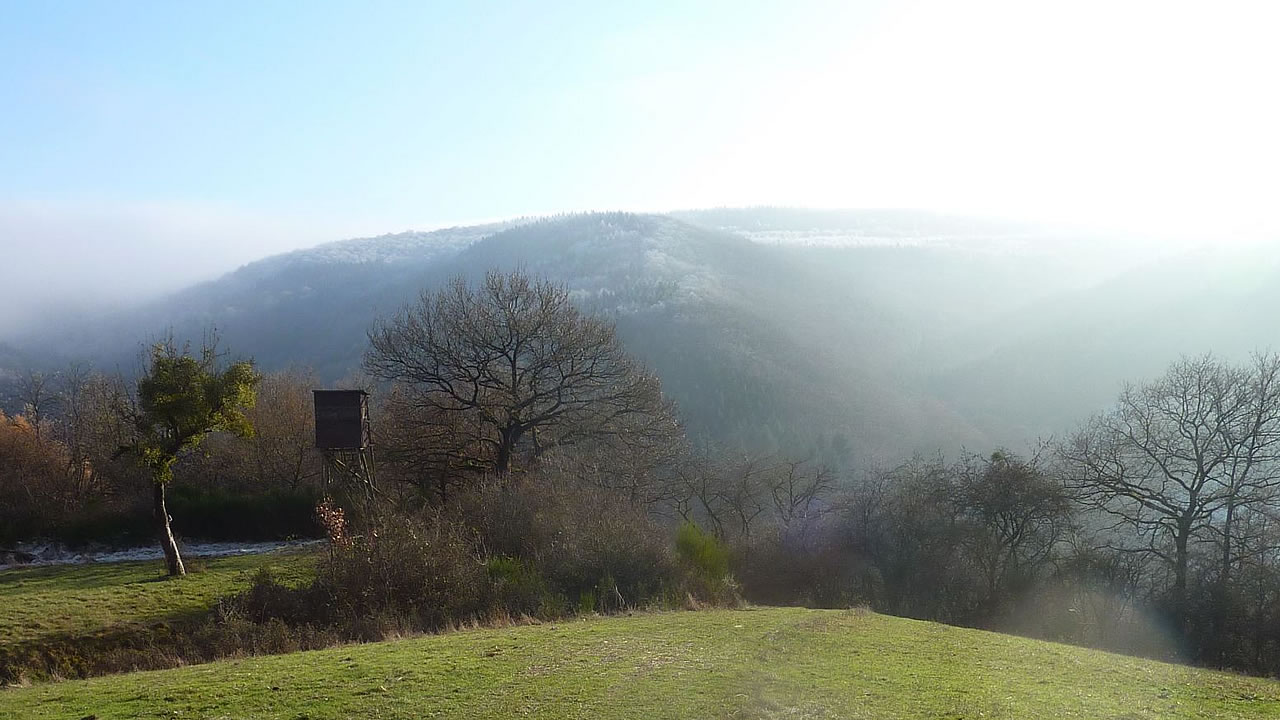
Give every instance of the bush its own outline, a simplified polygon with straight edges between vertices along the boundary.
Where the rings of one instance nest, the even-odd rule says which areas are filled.
[[[676,552],[687,574],[690,592],[703,601],[724,605],[735,605],[739,603],[736,584],[730,574],[730,550],[723,541],[692,523],[686,522],[679,527],[676,534]]]
[[[0,646],[0,686],[34,680],[80,678],[111,673],[168,668],[237,655],[275,654],[328,647],[343,639],[335,632],[308,625],[295,626],[277,618],[257,623],[240,614],[225,612],[200,618],[135,627],[126,627],[86,636],[59,636]]]
[[[439,516],[388,521],[355,541],[349,549],[339,549],[322,568],[317,584],[343,622],[373,614],[403,618],[420,630],[440,629],[450,622],[477,617],[485,613],[489,594],[488,571],[475,546],[474,539],[460,527]]]
[[[43,529],[42,533],[73,547],[82,547],[96,542],[117,547],[149,545],[156,540],[156,529],[151,507],[140,499],[125,505],[90,507],[65,518],[60,522]]]
[[[451,624],[485,616],[491,608],[491,587],[488,569],[476,551],[474,540],[454,524],[440,517],[399,518],[371,529],[345,547],[334,547],[329,558],[321,563],[315,580],[310,586],[294,589],[278,584],[268,573],[260,572],[250,590],[222,602],[218,610],[222,618],[243,618],[254,623],[281,621],[294,626],[315,626],[335,629],[343,637],[354,640],[376,640],[395,633],[437,630]]]
[[[720,582],[729,574],[729,548],[713,535],[704,531],[694,523],[686,522],[678,529],[676,537],[676,550],[681,560],[701,578],[708,582]]]
[[[462,517],[474,527],[486,549],[497,556],[520,559],[545,584],[538,614],[545,616],[563,613],[567,607],[582,612],[608,612],[662,602],[683,583],[665,532],[642,511],[607,490],[528,478],[518,485],[491,483],[472,492],[461,509]]]
[[[807,607],[844,608],[868,605],[877,597],[878,579],[874,569],[858,554],[834,544],[824,544],[809,548],[787,547],[775,541],[765,540],[752,546],[735,548],[731,563],[735,576],[742,584],[744,594],[750,601],[771,605],[798,605]]]
[[[495,606],[513,615],[521,615],[558,614],[563,611],[563,603],[557,603],[553,595],[549,592],[543,579],[532,565],[519,559],[506,556],[498,556],[488,560],[488,573]]]

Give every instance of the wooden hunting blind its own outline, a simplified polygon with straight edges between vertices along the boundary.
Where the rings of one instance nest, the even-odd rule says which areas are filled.
[[[315,442],[323,457],[322,475],[327,486],[338,480],[355,481],[371,500],[376,491],[368,407],[368,394],[360,390],[313,390],[315,417]]]
[[[314,390],[315,426],[315,440],[317,449],[329,451],[357,451],[365,449],[369,444],[368,394],[360,390]]]

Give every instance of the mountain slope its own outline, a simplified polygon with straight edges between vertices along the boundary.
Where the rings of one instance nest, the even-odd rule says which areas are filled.
[[[734,449],[811,453],[836,466],[897,461],[905,452],[1023,446],[1041,436],[1063,432],[1113,399],[1122,382],[1153,376],[1180,354],[1214,350],[1235,358],[1254,348],[1280,347],[1280,267],[1267,246],[1206,253],[1154,241],[1118,242],[1116,238],[1073,231],[898,211],[863,212],[756,209],[688,212],[674,216],[597,213],[342,242],[263,260],[128,315],[87,320],[77,340],[81,350],[126,366],[139,341],[170,326],[179,337],[195,337],[215,326],[231,349],[253,356],[266,368],[308,364],[331,382],[358,368],[369,323],[455,275],[478,279],[487,269],[523,269],[565,284],[583,308],[613,318],[629,348],[658,371],[694,437]],[[45,347],[72,346],[66,337]]]

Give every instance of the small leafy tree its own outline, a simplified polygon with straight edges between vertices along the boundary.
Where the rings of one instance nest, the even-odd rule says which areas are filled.
[[[153,484],[153,505],[169,575],[185,575],[185,570],[173,534],[165,500],[165,488],[173,478],[173,466],[183,453],[196,447],[211,432],[222,431],[245,437],[252,436],[253,428],[244,411],[254,404],[256,388],[261,378],[250,361],[241,361],[219,369],[215,342],[207,342],[195,356],[188,345],[178,346],[170,339],[151,346],[147,371],[137,382],[137,402],[131,413],[136,432],[130,445],[122,449],[138,458],[151,472]]]

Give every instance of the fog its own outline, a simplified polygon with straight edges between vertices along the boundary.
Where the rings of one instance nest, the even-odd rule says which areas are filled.
[[[171,8],[152,14],[23,8],[0,34],[0,94],[16,99],[0,122],[3,137],[0,228],[10,298],[0,316],[0,334],[47,320],[53,309],[134,303],[210,278],[272,253],[347,237],[444,226],[467,218],[503,218],[576,210],[645,210],[745,206],[916,208],[999,218],[1031,219],[1222,242],[1276,234],[1271,202],[1280,192],[1279,99],[1269,89],[1280,52],[1269,36],[1277,12],[1267,3],[1224,3],[1208,13],[1191,6],[1152,2],[1082,3],[1054,7],[990,0],[977,3],[802,3],[781,7],[582,11],[559,6],[478,16],[405,6],[383,14],[333,9],[299,20],[279,11],[257,18],[250,36],[233,10]]]
[[[72,315],[97,314],[108,308],[123,309],[203,281],[211,280],[244,264],[264,256],[337,238],[333,230],[279,217],[257,216],[209,206],[162,204],[140,205],[114,205],[101,202],[20,203],[0,202],[0,228],[5,260],[2,278],[11,299],[0,313],[0,337]]]

